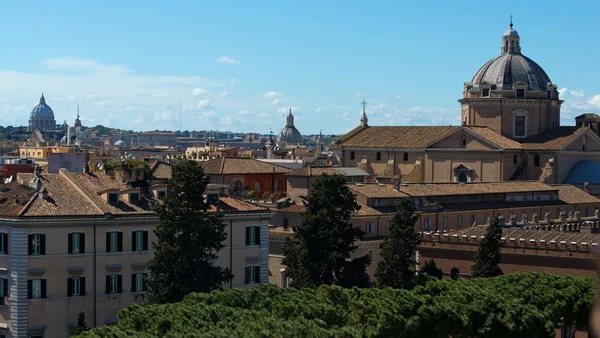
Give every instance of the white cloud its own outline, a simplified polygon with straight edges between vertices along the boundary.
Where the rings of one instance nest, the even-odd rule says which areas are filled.
[[[220,92],[218,95],[218,97],[226,97],[228,96],[228,92]]]
[[[222,64],[231,64],[239,66],[241,66],[241,61],[227,56],[222,56],[218,58],[217,61]]]
[[[322,108],[321,107],[317,107],[315,110],[316,113],[320,113],[322,110]]]
[[[229,115],[220,119],[219,122],[223,125],[227,126],[244,125],[249,123],[251,121],[249,121],[238,116],[233,115]]]
[[[346,120],[352,120],[352,118],[351,118],[349,113],[347,112],[343,112],[341,115],[342,118]]]
[[[173,110],[164,110],[166,111],[155,112],[154,116],[154,120],[157,121],[171,121],[174,119],[174,115],[172,111]]]
[[[201,114],[205,117],[212,117],[216,116],[216,113],[213,111],[207,111],[209,112],[204,112]]]
[[[210,105],[211,101],[207,99],[203,99],[205,100],[200,100],[197,105],[198,108],[201,109],[210,107]]]
[[[294,113],[300,110],[298,107],[293,106],[289,107],[280,107],[276,110],[281,113],[286,113],[290,111],[290,108],[293,113]]]
[[[168,93],[156,93],[151,95],[153,96],[151,97],[156,98],[168,98],[173,96],[172,94]]]
[[[399,94],[395,96],[396,101],[397,100],[401,100],[404,99],[404,95],[403,94]]]
[[[595,96],[591,98],[588,102],[589,103],[596,107],[596,108],[600,109],[600,95],[595,95]]]
[[[270,91],[262,95],[263,98],[270,99],[274,99],[279,98],[285,96],[281,93],[273,91]]]
[[[356,97],[362,97],[365,96],[361,93],[358,93],[357,92]]]
[[[279,105],[280,101],[280,99],[276,99],[272,101],[271,104],[272,105]]]
[[[100,101],[94,102],[94,105],[105,107],[106,106],[111,106],[111,102],[104,100],[102,101]]]
[[[246,115],[250,114],[250,111],[247,109],[243,109],[239,111],[238,114],[239,115]]]
[[[192,93],[193,96],[208,96],[212,95],[206,90],[201,88],[197,88],[193,90]]]
[[[87,97],[85,98],[95,98],[99,96],[95,94],[89,94],[85,96]]]
[[[138,114],[134,120],[132,122],[133,125],[137,127],[137,126],[141,126],[146,122],[146,118],[145,118],[144,114]]]
[[[66,57],[62,57],[54,58],[43,61],[43,66],[47,69],[57,71],[74,71],[87,72],[101,74],[125,74],[131,72],[127,67],[119,65],[107,65],[95,60],[86,60],[68,56]]]
[[[565,101],[561,106],[561,125],[574,125],[575,121],[574,120],[575,117],[585,113],[593,113],[600,114],[600,94],[591,96],[586,96],[582,90],[570,90],[566,88],[562,88],[558,90],[561,99]]]
[[[262,112],[264,113],[260,113],[256,115],[259,117],[267,117],[271,115],[268,113]]]

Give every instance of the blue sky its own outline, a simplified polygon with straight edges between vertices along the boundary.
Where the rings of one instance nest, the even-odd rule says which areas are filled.
[[[367,102],[370,125],[446,125],[459,123],[459,103],[463,86],[486,61],[499,54],[502,34],[508,27],[510,13],[521,38],[522,52],[542,66],[560,89],[563,98],[562,124],[573,124],[573,117],[584,112],[600,113],[600,76],[599,2],[518,1],[513,4],[481,1],[455,3],[448,1],[411,2],[397,1],[360,2],[328,1],[49,1],[43,2],[0,2],[0,124],[26,124],[30,111],[43,91],[58,121],[72,123],[79,103],[84,125],[102,124],[133,130],[179,129],[179,102],[183,107],[182,129],[212,129],[268,133],[271,128],[276,133],[285,123],[283,113],[292,107],[297,118],[296,124],[302,133],[343,133],[358,125],[363,97]]]

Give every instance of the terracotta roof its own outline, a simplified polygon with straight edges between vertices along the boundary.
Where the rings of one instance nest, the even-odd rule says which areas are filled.
[[[385,214],[385,213],[370,207],[364,204],[357,202],[357,204],[361,207],[357,214],[359,216],[374,216],[381,215]],[[301,213],[306,211],[305,205],[300,204],[294,204],[278,209],[271,210],[275,212],[294,213]]]
[[[214,211],[221,210],[226,213],[237,212],[253,212],[260,211],[264,212],[268,211],[268,209],[245,201],[237,198],[227,196],[223,196],[219,198],[219,203],[211,205],[210,210]]]
[[[558,250],[558,244],[564,240],[568,246],[572,242],[580,243],[584,242],[589,244],[594,243],[600,243],[600,234],[596,233],[590,234],[575,232],[570,232],[530,229],[512,228],[503,228],[502,235],[508,243],[510,238],[514,238],[517,242],[521,239],[523,239],[528,243],[531,238],[537,241],[544,240],[547,246],[552,239],[557,243],[556,247]],[[451,233],[460,236],[465,235],[469,238],[473,236],[479,237],[485,234],[487,226],[473,226]]]
[[[310,166],[306,166],[299,169],[290,172],[285,175],[292,176],[302,176],[306,177],[313,176],[320,176],[324,174],[333,175],[340,173],[332,167],[329,166],[325,167]]]
[[[256,160],[251,158],[233,157],[223,157],[200,163],[203,168],[206,175],[211,175],[242,174],[253,174],[276,173],[286,173],[291,171],[291,169],[286,168],[276,165]]]
[[[562,201],[569,204],[592,203],[600,203],[600,199],[587,193],[583,190],[575,186],[571,185],[555,185],[551,186],[559,189],[558,199]]]
[[[521,143],[523,149],[534,150],[561,150],[577,137],[586,131],[586,128],[567,126],[560,126],[562,127],[557,127],[543,133],[524,139]]]
[[[419,197],[453,195],[469,195],[478,194],[501,193],[547,191],[555,191],[559,189],[537,181],[519,181],[517,182],[485,183],[411,183],[399,185],[400,191],[414,197]]]
[[[487,127],[481,127],[474,126],[470,127],[465,127],[470,130],[477,135],[493,144],[494,144],[501,148],[509,150],[516,149],[521,149],[521,144],[513,140],[502,135]]]
[[[34,195],[35,191],[31,189],[26,186],[19,184],[15,179],[11,183],[7,184],[0,184],[0,215],[5,216],[14,216],[18,215],[25,206],[24,204],[17,204],[15,199],[25,199],[29,200]]]
[[[347,147],[375,147],[382,148],[386,147],[403,148],[423,148],[436,141],[452,133],[461,128],[460,126],[379,126],[373,127],[369,126],[359,130],[356,129],[351,132],[356,134],[347,138],[342,138],[340,145]]]
[[[152,164],[151,169],[151,173],[153,177],[153,178],[160,179],[170,179],[171,177],[172,165],[165,163],[161,161],[157,161]]]
[[[411,197],[405,193],[395,190],[393,184],[376,184],[372,183],[368,184],[361,184],[351,183],[347,184],[348,188],[357,194],[361,194],[369,198],[396,198]]]

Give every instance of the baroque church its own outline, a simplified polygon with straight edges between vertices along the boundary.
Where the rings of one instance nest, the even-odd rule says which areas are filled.
[[[586,114],[576,117],[576,126],[560,126],[560,110],[562,102],[556,86],[545,71],[535,62],[522,54],[519,35],[511,22],[510,27],[503,35],[500,54],[484,64],[476,73],[472,80],[464,84],[463,98],[458,101],[461,105],[461,126],[369,126],[365,108],[359,125],[337,141],[336,147],[343,166],[357,166],[369,173],[371,181],[383,183],[452,182],[496,182],[520,180],[535,180],[551,184],[572,184],[600,191],[600,117],[594,114]]]

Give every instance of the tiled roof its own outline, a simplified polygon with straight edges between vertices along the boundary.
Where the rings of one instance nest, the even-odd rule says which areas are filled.
[[[211,175],[242,174],[253,174],[276,173],[286,173],[292,170],[283,167],[260,161],[251,158],[233,157],[223,157],[204,162],[200,162],[205,174]]]
[[[290,172],[285,175],[292,176],[302,176],[306,177],[311,176],[320,176],[324,174],[332,175],[355,176],[369,176],[369,174],[359,168],[355,167],[343,167],[321,166],[306,166],[299,169]]]
[[[348,188],[357,194],[361,194],[370,198],[397,198],[410,197],[407,194],[394,189],[394,185],[390,184],[361,184],[351,183],[347,184]]]
[[[403,148],[423,148],[436,141],[452,133],[461,128],[460,126],[379,126],[373,127],[369,126],[360,130],[352,130],[355,134],[347,138],[342,138],[340,145],[347,147],[375,147],[382,148],[386,147]]]
[[[361,216],[373,216],[382,215],[386,213],[380,211],[370,207],[364,204],[357,202],[360,208],[356,215]],[[306,211],[306,207],[301,204],[294,204],[278,209],[274,209],[273,212],[296,213],[301,213]]]
[[[34,190],[20,184],[14,179],[11,183],[7,184],[0,184],[0,215],[7,216],[14,216],[18,215],[25,206],[24,204],[19,204],[15,203],[15,199],[30,199],[35,192]]]
[[[587,193],[581,189],[575,186],[571,185],[555,185],[551,186],[559,189],[558,199],[562,201],[569,204],[592,203],[600,203],[600,199]]]
[[[503,228],[502,235],[508,243],[510,238],[513,238],[517,241],[524,239],[527,243],[531,238],[537,241],[544,240],[547,245],[550,241],[554,240],[557,244],[564,240],[568,245],[572,242],[582,243],[583,242],[588,243],[589,246],[592,243],[600,243],[600,234],[596,233],[590,234],[575,232],[568,232],[531,229],[531,230],[515,228]],[[485,235],[487,226],[473,226],[452,233],[460,236],[465,235],[468,237],[475,236],[478,238]]]
[[[586,128],[567,126],[560,126],[562,127],[557,127],[543,133],[521,140],[522,148],[528,150],[561,150],[577,137],[585,132]]]
[[[486,183],[435,183],[431,184],[425,183],[411,183],[399,185],[400,191],[414,197],[465,195],[497,193],[530,192],[538,191],[555,191],[559,189],[537,181],[520,181],[516,182]]]
[[[233,197],[224,196],[219,198],[219,203],[211,205],[211,210],[213,211],[220,210],[226,213],[237,212],[258,212],[256,211],[264,212],[268,211],[268,209]]]
[[[171,172],[172,170],[172,166],[168,164],[161,161],[156,161],[151,167],[151,172],[153,177],[157,179],[170,179],[172,174]]]
[[[517,149],[521,149],[521,144],[513,140],[502,135],[487,127],[481,127],[474,126],[470,127],[465,127],[470,130],[477,135],[486,140],[496,145],[501,148],[508,150]]]

